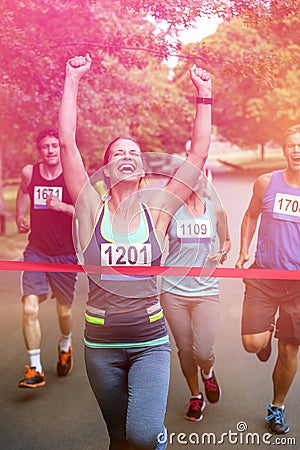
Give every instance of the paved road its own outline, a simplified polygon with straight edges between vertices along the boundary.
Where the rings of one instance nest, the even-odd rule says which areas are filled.
[[[73,339],[75,362],[72,374],[65,379],[59,379],[55,372],[57,343],[59,336],[54,303],[49,300],[42,305],[41,314],[43,337],[43,362],[46,374],[46,386],[32,391],[17,389],[17,381],[23,377],[23,365],[27,363],[21,329],[21,310],[18,272],[0,272],[0,303],[1,325],[0,331],[1,371],[2,378],[0,387],[1,403],[0,438],[0,450],[107,450],[108,442],[105,426],[86,378],[84,366],[82,337],[84,304],[87,286],[84,276],[80,275],[74,307],[74,335]],[[222,400],[216,405],[207,405],[202,422],[192,424],[184,419],[184,406],[188,400],[188,391],[180,371],[175,348],[172,340],[171,384],[166,422],[169,433],[170,449],[217,448],[226,449],[267,448],[271,445],[276,445],[274,437],[270,438],[263,419],[265,415],[265,402],[271,400],[271,373],[276,355],[275,347],[269,363],[262,364],[252,355],[246,354],[241,346],[240,333],[240,318],[243,287],[241,280],[223,278],[220,282],[222,297],[221,318],[216,343],[216,372],[222,387]],[[215,185],[222,194],[222,200],[230,219],[230,227],[233,240],[233,248],[227,267],[234,266],[238,245],[240,220],[250,196],[252,180],[234,178],[227,176],[215,178]],[[287,400],[286,413],[291,431],[279,445],[287,448],[300,448],[300,413],[299,399],[300,377],[298,373]],[[286,439],[294,439],[296,444],[288,443]]]

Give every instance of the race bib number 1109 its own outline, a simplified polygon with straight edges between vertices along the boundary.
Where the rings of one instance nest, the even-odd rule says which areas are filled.
[[[211,238],[211,230],[210,221],[207,219],[200,220],[198,219],[193,219],[189,220],[177,220],[177,237],[181,239],[188,239]]]

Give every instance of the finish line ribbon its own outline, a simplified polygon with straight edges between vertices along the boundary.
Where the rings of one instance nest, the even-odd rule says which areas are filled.
[[[91,265],[69,264],[60,264],[20,261],[0,260],[0,271],[23,271],[46,272],[72,272],[94,274],[108,274],[115,273],[127,275],[146,275],[185,276],[204,277],[233,278],[277,279],[292,280],[300,280],[300,270],[295,270],[259,269],[249,269],[245,268],[241,269],[233,268],[214,268],[170,266],[153,266],[149,267],[137,266],[128,266],[124,267],[116,266],[101,266]]]

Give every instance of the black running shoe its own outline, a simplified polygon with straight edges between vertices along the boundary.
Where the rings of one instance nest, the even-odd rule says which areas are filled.
[[[202,393],[200,393],[200,398],[191,398],[189,403],[185,406],[188,410],[188,411],[185,417],[187,420],[196,421],[201,421],[203,417],[202,412],[206,406],[205,403]]]
[[[272,406],[267,404],[267,410],[268,416],[264,419],[270,422],[270,430],[275,434],[284,434],[289,432],[289,427],[286,421],[285,422],[284,409],[276,406]]]
[[[63,377],[64,377],[70,374],[73,368],[72,347],[72,342],[69,349],[67,352],[65,352],[60,350],[60,346],[58,344],[58,353],[57,372],[58,376]]]
[[[35,370],[35,367],[31,367],[27,365],[26,364],[25,369],[26,369],[25,378],[18,383],[19,388],[34,388],[38,387],[43,386],[45,385],[44,374],[44,372],[40,373]]]
[[[212,377],[208,379],[204,379],[202,371],[201,369],[201,374],[202,380],[204,384],[206,397],[209,402],[212,403],[217,403],[219,400],[221,396],[221,390],[215,376],[214,371],[212,373]]]

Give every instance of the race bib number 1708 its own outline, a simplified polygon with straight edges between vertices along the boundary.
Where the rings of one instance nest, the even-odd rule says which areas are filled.
[[[296,222],[300,222],[300,196],[290,194],[276,193],[275,200],[273,208],[273,217],[278,218],[283,220],[287,220]]]

